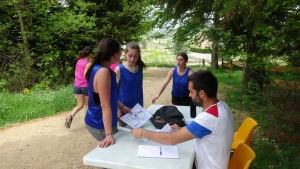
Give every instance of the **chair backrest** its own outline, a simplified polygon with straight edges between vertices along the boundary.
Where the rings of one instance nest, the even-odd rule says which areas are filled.
[[[230,159],[228,166],[228,169],[248,169],[252,161],[256,156],[254,151],[247,145],[243,143],[240,143]]]
[[[234,133],[234,137],[233,144],[232,148],[234,149],[240,144],[238,143],[244,143],[248,145],[249,146],[251,146],[251,143],[253,131],[254,129],[258,124],[255,120],[249,117],[247,117],[243,122],[238,131]],[[234,148],[233,147],[234,145]]]

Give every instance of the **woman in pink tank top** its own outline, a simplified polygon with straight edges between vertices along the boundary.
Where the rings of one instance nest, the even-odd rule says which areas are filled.
[[[110,66],[110,69],[114,71],[115,71],[115,68],[121,63],[117,62],[113,64]]]
[[[86,71],[88,70],[88,68],[91,64],[89,61],[93,54],[92,49],[90,46],[86,46],[83,50],[81,50],[77,56],[78,61],[77,61],[76,65],[75,74],[74,89],[74,93],[76,97],[77,101],[77,106],[74,107],[70,115],[69,114],[66,118],[65,126],[68,128],[70,128],[73,118],[76,114],[76,113],[82,109],[84,105],[84,101],[88,102],[88,83],[84,76]]]

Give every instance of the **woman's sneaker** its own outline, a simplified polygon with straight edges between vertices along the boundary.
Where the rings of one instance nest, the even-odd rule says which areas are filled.
[[[66,117],[65,127],[68,128],[70,128],[73,118],[72,115],[70,115]]]

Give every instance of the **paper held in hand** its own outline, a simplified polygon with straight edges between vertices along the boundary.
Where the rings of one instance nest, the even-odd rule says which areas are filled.
[[[179,158],[179,156],[177,146],[155,146],[139,145],[137,155],[139,157],[149,157],[166,158]]]
[[[148,121],[152,116],[152,114],[151,114],[144,109],[141,105],[137,103],[131,110],[132,114],[128,113],[121,117],[120,119],[128,125],[132,127],[133,128],[138,128],[140,127]]]

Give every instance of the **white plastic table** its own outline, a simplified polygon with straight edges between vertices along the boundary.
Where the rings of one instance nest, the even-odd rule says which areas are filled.
[[[96,148],[94,149],[83,157],[83,163],[86,165],[98,167],[108,168],[115,169],[175,169],[188,169],[192,168],[195,154],[194,139],[183,143],[177,144],[178,151],[180,158],[178,159],[154,158],[149,158],[137,157],[137,151],[139,145],[162,145],[149,140],[141,139],[138,140],[134,139],[130,133],[125,131],[119,130],[114,136],[116,143],[106,148]],[[190,118],[190,106],[176,106],[180,112],[184,115],[185,118]],[[150,105],[146,110],[152,114],[163,105]],[[156,129],[150,121],[148,121],[141,127],[153,131]],[[197,106],[197,114],[203,110]],[[129,126],[126,127],[130,128]]]

